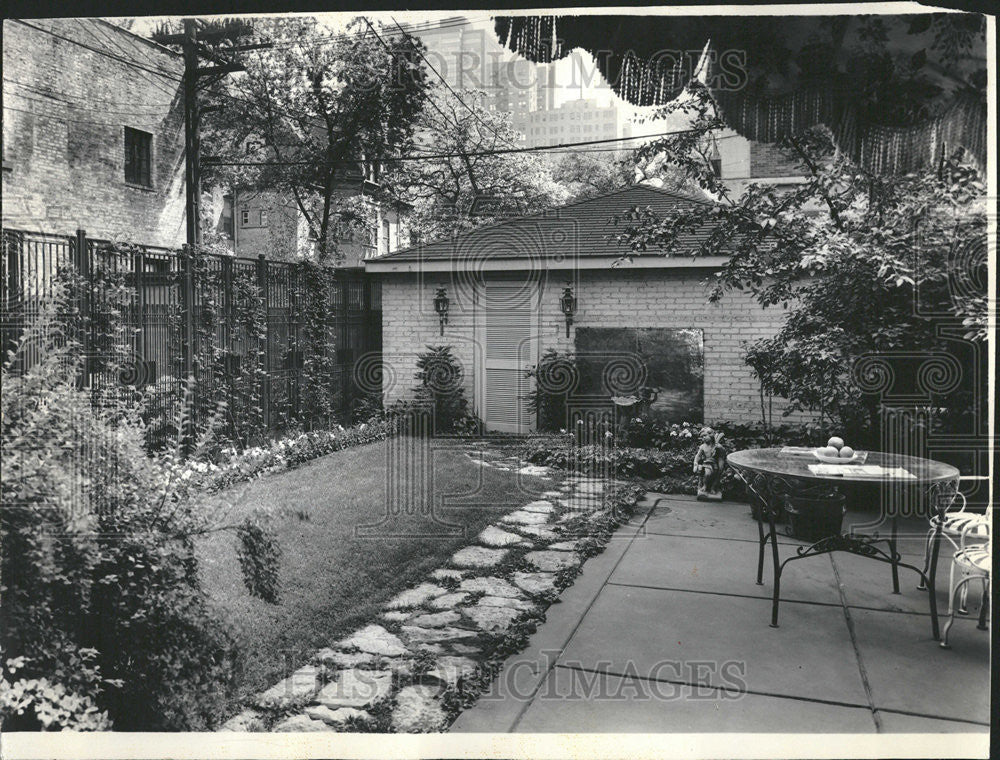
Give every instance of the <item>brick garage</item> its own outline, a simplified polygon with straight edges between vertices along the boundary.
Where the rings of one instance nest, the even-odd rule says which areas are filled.
[[[481,415],[490,402],[484,365],[487,350],[483,282],[523,287],[533,305],[530,318],[538,339],[526,350],[530,365],[547,349],[578,350],[578,331],[585,328],[674,328],[703,331],[703,405],[705,421],[756,421],[761,419],[759,386],[742,360],[744,343],[773,334],[783,319],[781,309],[762,309],[745,293],[729,293],[719,303],[709,304],[706,279],[722,260],[693,259],[689,256],[665,257],[650,252],[627,265],[611,266],[621,249],[607,239],[610,217],[634,206],[650,206],[661,212],[690,201],[647,186],[636,186],[625,191],[478,230],[452,240],[402,251],[367,263],[368,271],[379,273],[382,281],[384,389],[387,401],[411,397],[416,356],[427,345],[451,344],[464,369],[465,391]],[[559,297],[569,284],[578,304],[568,339]],[[435,292],[443,286],[451,302],[443,337],[433,305]],[[680,242],[683,247],[694,248],[698,234]],[[774,414],[779,420],[782,404],[775,399]]]
[[[175,246],[184,241],[184,121],[182,88],[183,60],[178,54],[99,19],[39,19],[24,23],[5,19],[3,27],[4,51],[3,226],[68,235],[83,227],[91,237],[128,240],[150,245]],[[150,163],[141,173],[144,181],[131,182],[126,179],[126,128],[149,137]]]

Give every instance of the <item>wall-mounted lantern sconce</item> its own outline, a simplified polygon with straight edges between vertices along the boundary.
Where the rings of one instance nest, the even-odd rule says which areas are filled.
[[[441,287],[437,289],[434,301],[434,308],[439,317],[440,333],[443,337],[443,329],[448,320],[449,300],[445,288]]]
[[[567,286],[564,290],[560,300],[561,309],[566,321],[566,337],[570,338],[570,327],[573,323],[573,317],[575,313],[577,303],[572,291],[571,287]]]

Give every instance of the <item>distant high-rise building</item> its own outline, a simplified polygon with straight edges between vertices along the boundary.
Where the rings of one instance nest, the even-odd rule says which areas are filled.
[[[614,104],[603,106],[593,99],[577,99],[563,104],[557,108],[533,111],[527,115],[524,121],[525,141],[528,148],[565,143],[582,142],[631,137],[631,125],[626,122]]]

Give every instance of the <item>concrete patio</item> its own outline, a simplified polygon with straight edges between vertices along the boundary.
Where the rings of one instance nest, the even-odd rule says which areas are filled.
[[[452,732],[724,732],[894,733],[989,732],[989,633],[977,629],[979,589],[969,591],[970,615],[957,618],[951,632],[952,650],[942,650],[932,638],[927,593],[917,590],[918,575],[901,567],[899,595],[892,594],[890,565],[841,552],[789,563],[783,573],[779,628],[770,628],[771,569],[768,555],[763,586],[756,585],[757,530],[746,503],[700,503],[690,497],[649,494],[629,523],[620,529],[603,554],[588,560],[580,577],[547,612],[547,622],[533,635],[526,650],[510,658],[487,694],[456,720]],[[921,565],[924,522],[912,521],[900,526],[900,550],[906,562]],[[943,549],[938,572],[938,604],[944,625],[950,552]],[[783,536],[779,543],[782,559],[803,543]],[[871,522],[872,514],[848,514],[847,522]]]

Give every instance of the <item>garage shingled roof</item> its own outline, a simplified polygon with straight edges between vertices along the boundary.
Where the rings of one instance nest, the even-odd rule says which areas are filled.
[[[552,208],[537,213],[482,226],[456,236],[403,249],[369,260],[371,262],[438,261],[468,258],[478,262],[485,258],[512,259],[528,258],[566,260],[570,257],[620,257],[629,251],[611,238],[616,229],[612,219],[635,207],[648,207],[657,214],[663,215],[687,206],[704,205],[709,201],[639,183],[621,190]],[[673,255],[693,255],[711,230],[707,225],[704,230],[682,236]]]

